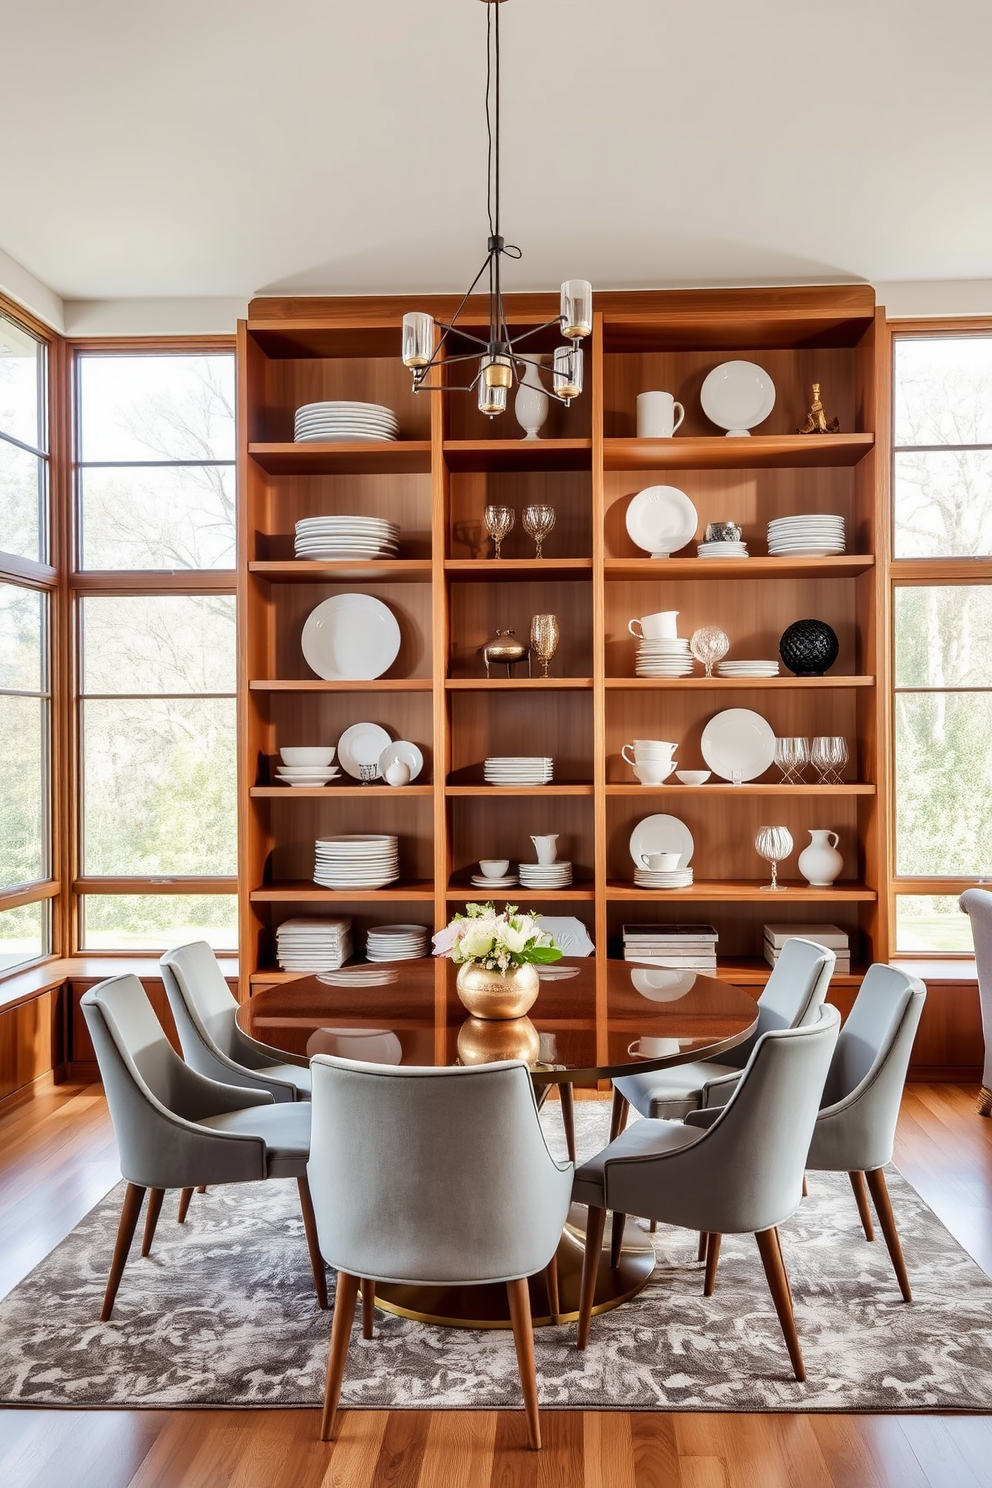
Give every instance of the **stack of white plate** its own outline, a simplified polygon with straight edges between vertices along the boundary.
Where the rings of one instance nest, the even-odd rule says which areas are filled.
[[[635,661],[635,675],[645,677],[678,677],[692,675],[694,665],[688,640],[679,638],[660,640],[642,640],[638,643]]]
[[[470,879],[473,886],[494,891],[508,889],[518,884],[517,874],[509,873],[504,876],[495,878],[479,874],[473,874]]]
[[[519,874],[521,886],[527,888],[549,889],[562,888],[571,885],[573,879],[572,864],[568,861],[557,861],[551,864],[519,863]]]
[[[373,927],[368,931],[366,951],[367,959],[372,963],[397,961],[423,958],[427,953],[429,933],[426,927],[418,924],[395,924]]]
[[[340,775],[340,770],[336,765],[318,766],[288,766],[280,764],[275,767],[275,774],[278,780],[290,787],[323,787]]]
[[[354,515],[327,515],[302,519],[296,523],[294,549],[296,558],[321,561],[332,561],[340,559],[359,559],[397,556],[400,529],[397,524],[380,518]]]
[[[380,967],[359,967],[327,972],[319,975],[318,980],[327,985],[353,987],[363,987],[389,984],[398,980],[399,975],[398,971]],[[311,1035],[311,1040],[317,1035]]]
[[[843,516],[813,513],[775,519],[768,523],[768,549],[771,556],[824,556],[840,554],[845,551],[845,526]]]
[[[723,661],[718,664],[717,669],[719,676],[731,678],[761,678],[777,676],[779,672],[779,662],[775,660],[766,660],[757,659],[738,661]]]
[[[484,778],[487,783],[502,787],[539,785],[551,782],[553,774],[553,759],[549,757],[487,757],[484,763]]]
[[[674,889],[688,887],[693,883],[693,870],[689,868],[681,868],[670,871],[653,871],[645,869],[635,869],[634,882],[637,887],[653,889]]]
[[[278,926],[276,931],[277,961],[283,970],[301,972],[335,971],[352,955],[351,918],[291,918]]]
[[[746,544],[742,541],[705,541],[697,544],[697,555],[701,558],[712,558],[741,559],[748,558],[749,554]]]
[[[319,885],[337,890],[382,887],[399,879],[398,852],[397,836],[381,834],[342,834],[316,841],[316,858],[314,881]]]
[[[370,403],[339,400],[302,405],[295,413],[294,436],[296,442],[356,442],[397,440],[399,429],[396,415],[387,407]]]

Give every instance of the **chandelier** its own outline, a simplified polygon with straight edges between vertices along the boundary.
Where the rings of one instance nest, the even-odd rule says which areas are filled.
[[[520,368],[529,365],[544,370],[533,352],[519,351],[522,343],[557,323],[567,344],[554,349],[550,394],[566,405],[583,390],[583,353],[580,343],[592,330],[592,286],[587,280],[567,280],[562,284],[559,316],[511,337],[506,322],[502,297],[501,259],[521,259],[521,249],[506,242],[501,233],[500,200],[500,7],[504,0],[483,0],[487,7],[487,68],[485,110],[488,147],[487,197],[489,232],[486,258],[458,306],[450,323],[438,322],[428,312],[407,312],[402,319],[402,362],[412,371],[414,390],[477,392],[479,411],[491,417],[506,411],[510,387],[520,379]],[[457,337],[482,349],[442,357],[445,369],[460,363],[475,363],[475,376],[459,386],[440,380],[428,382],[432,369],[439,368],[442,350],[457,325]],[[488,277],[488,339],[474,334],[456,323],[474,290]]]

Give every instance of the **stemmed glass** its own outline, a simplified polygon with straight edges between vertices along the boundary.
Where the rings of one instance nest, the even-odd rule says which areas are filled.
[[[551,506],[543,504],[532,504],[525,507],[522,514],[522,525],[525,531],[536,543],[536,559],[540,560],[543,556],[543,542],[553,529],[556,521],[555,509]]]
[[[782,773],[781,783],[801,783],[803,771],[810,761],[809,740],[804,737],[782,737],[775,740],[775,763]]]
[[[501,557],[501,543],[512,529],[515,523],[515,513],[513,508],[503,505],[494,505],[490,504],[485,507],[484,519],[487,532],[495,544],[495,557],[498,561]]]
[[[379,768],[377,763],[360,763],[359,767],[361,783],[364,786],[370,786],[378,778],[379,772]]]
[[[695,631],[690,640],[690,650],[694,658],[705,665],[705,676],[711,677],[714,663],[722,659],[729,652],[730,643],[727,634],[717,627],[703,627]]]
[[[846,741],[842,736],[815,736],[812,742],[810,758],[818,776],[819,782],[823,784],[840,784],[843,770],[849,757]]]
[[[557,616],[553,614],[540,614],[532,616],[530,635],[530,645],[533,652],[542,663],[544,679],[548,679],[548,665],[557,650],[560,638],[560,630]]]
[[[777,864],[793,852],[793,839],[788,829],[783,826],[761,826],[755,836],[755,846],[759,854],[771,864],[771,884],[760,886],[763,890],[773,892],[781,891],[777,881]]]

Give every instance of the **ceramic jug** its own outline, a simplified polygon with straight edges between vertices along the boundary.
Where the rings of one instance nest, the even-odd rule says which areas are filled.
[[[809,829],[811,841],[798,857],[798,869],[812,887],[830,887],[843,869],[843,858],[837,849],[839,841],[838,833],[828,829]]]
[[[547,418],[550,400],[541,382],[538,366],[533,363],[540,363],[541,357],[529,352],[528,356],[534,360],[517,364],[520,378],[514,404],[514,411],[517,421],[525,431],[525,440],[533,441],[539,439],[541,429]]]

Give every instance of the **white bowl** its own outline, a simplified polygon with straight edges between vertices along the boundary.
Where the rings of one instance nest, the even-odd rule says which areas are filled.
[[[668,777],[674,768],[675,762],[669,762],[665,760],[654,760],[640,761],[632,767],[633,772],[641,784],[648,786],[660,786]]]
[[[702,785],[710,778],[711,772],[707,770],[685,770],[681,771],[677,771],[677,777],[683,784],[691,786],[698,786]]]
[[[509,860],[479,860],[479,867],[482,875],[487,878],[498,879],[506,876],[509,866]]]
[[[284,764],[291,767],[312,766],[324,767],[332,764],[337,749],[333,747],[288,747],[280,749],[280,754]]]

